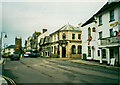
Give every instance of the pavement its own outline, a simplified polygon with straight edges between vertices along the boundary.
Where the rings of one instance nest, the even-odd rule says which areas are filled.
[[[3,63],[4,59],[3,57],[0,61],[0,65]]]
[[[107,65],[108,64],[104,63],[100,64],[101,63],[91,60],[85,60],[79,59],[67,58],[59,58],[62,60],[67,60],[69,62],[77,63],[89,65],[95,66],[99,66],[107,68],[119,69],[120,71],[120,67]]]
[[[6,80],[1,76],[2,75],[1,70],[2,72],[2,64],[4,60],[4,59],[3,57],[0,61],[0,84],[1,85],[4,83],[4,85],[8,85]]]

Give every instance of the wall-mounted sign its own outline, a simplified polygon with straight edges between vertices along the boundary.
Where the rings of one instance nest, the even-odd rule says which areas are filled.
[[[115,23],[111,23],[110,26],[117,26],[118,22],[113,22]]]

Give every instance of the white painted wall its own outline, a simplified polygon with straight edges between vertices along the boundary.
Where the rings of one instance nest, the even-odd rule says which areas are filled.
[[[82,29],[82,54],[86,54],[87,55],[87,59],[90,59],[99,60],[99,57],[97,52],[98,48],[97,38],[96,34],[97,36],[97,27],[95,22],[91,23],[83,27],[82,27],[81,31]],[[91,32],[92,40],[90,41],[90,45],[89,46],[94,46],[94,55],[93,52],[92,48],[91,50],[91,57],[88,57],[88,28],[90,27],[91,28]],[[92,32],[92,28],[95,27],[96,28],[96,32]]]
[[[111,27],[110,24],[115,22],[118,21],[118,17],[119,19],[118,14],[118,8],[115,8],[114,11],[114,15],[115,21],[111,22],[109,22],[110,20],[110,11],[104,12],[104,14],[102,14],[102,24],[104,25],[98,26],[98,31],[97,29],[98,33],[98,39],[99,37],[99,32],[103,31],[102,32],[103,35],[102,36],[103,38],[110,37],[110,32],[109,31],[112,27],[113,29],[112,25]],[[99,17],[97,17],[97,25],[99,25]],[[114,26],[114,29],[117,28],[118,30],[118,24],[115,28]]]

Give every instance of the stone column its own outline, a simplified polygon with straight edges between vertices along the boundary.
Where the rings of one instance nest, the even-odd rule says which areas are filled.
[[[110,64],[110,49],[108,48],[106,48],[106,52],[107,58],[107,64]]]
[[[100,51],[100,63],[102,63],[102,48]]]
[[[62,58],[62,46],[61,45],[59,50],[60,52],[60,58]]]

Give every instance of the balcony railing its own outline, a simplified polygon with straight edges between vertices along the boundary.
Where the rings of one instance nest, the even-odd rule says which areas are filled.
[[[100,40],[100,45],[105,45],[116,44],[120,44],[120,38],[119,36],[117,40],[117,37],[106,37],[108,38],[104,38]]]

